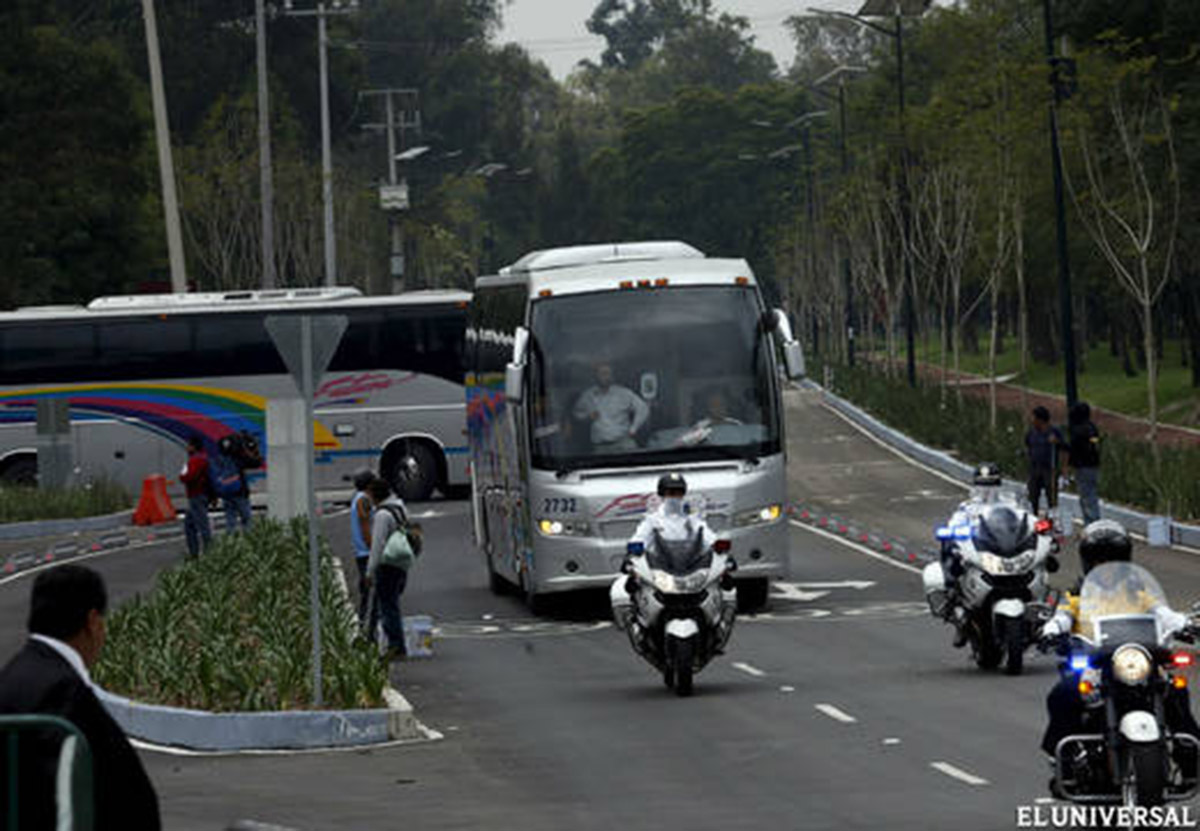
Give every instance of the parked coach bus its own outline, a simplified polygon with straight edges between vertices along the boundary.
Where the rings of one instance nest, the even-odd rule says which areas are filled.
[[[35,429],[37,402],[43,398],[68,399],[74,460],[83,480],[107,476],[135,492],[146,475],[160,472],[171,478],[183,462],[187,437],[199,434],[211,454],[220,438],[231,431],[250,430],[266,454],[265,415],[268,398],[296,396],[293,383],[263,324],[268,315],[337,313],[348,316],[350,323],[317,393],[315,407],[316,486],[342,489],[353,470],[368,464],[386,476],[406,499],[426,499],[433,489],[467,484],[462,352],[469,293],[453,291],[428,291],[368,298],[351,288],[104,297],[85,306],[35,308],[0,314],[0,483],[33,483],[37,472]],[[251,476],[254,486],[263,486],[265,474]]]
[[[494,276],[478,278],[467,331],[467,389],[475,534],[496,592],[517,584],[535,612],[546,594],[609,585],[625,556],[626,543],[655,496],[656,480],[665,471],[680,471],[687,477],[691,510],[702,511],[714,531],[732,540],[743,604],[756,607],[766,602],[770,581],[787,575],[785,448],[777,350],[793,379],[803,374],[803,357],[783,313],[767,309],[748,263],[739,259],[712,259],[681,242],[643,242],[585,246],[534,252]],[[598,418],[593,407],[596,386],[621,388],[633,435],[613,435],[609,416]]]

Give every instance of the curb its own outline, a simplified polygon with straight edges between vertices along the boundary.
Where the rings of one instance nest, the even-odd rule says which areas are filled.
[[[365,746],[393,741],[411,741],[429,738],[429,734],[416,718],[411,705],[398,691],[385,686],[384,695],[387,708],[366,710],[217,713],[141,703],[95,688],[97,695],[127,735],[150,743],[206,751],[287,750]]]
[[[973,468],[946,453],[929,447],[886,425],[860,408],[812,381],[808,381],[809,388],[819,391],[825,403],[883,442],[922,463],[960,481],[965,487],[970,478]],[[1146,536],[1149,522],[1155,516],[1101,500],[1100,505],[1102,517],[1115,520],[1136,533]],[[1170,525],[1170,538],[1173,543],[1200,548],[1200,527],[1172,521]],[[1073,494],[1059,494],[1059,502],[1070,507],[1075,516],[1080,516],[1079,497]],[[1024,485],[1006,479],[1007,484],[1017,487]]]
[[[133,509],[112,514],[76,519],[41,520],[26,522],[0,524],[0,540],[14,540],[61,535],[90,531],[104,531],[129,526],[132,522]]]

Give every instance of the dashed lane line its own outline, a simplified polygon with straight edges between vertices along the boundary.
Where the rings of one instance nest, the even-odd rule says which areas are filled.
[[[738,670],[754,677],[765,677],[767,673],[749,664],[742,662],[733,662],[732,667]]]
[[[857,723],[857,719],[832,704],[824,703],[814,705],[815,709],[830,718],[836,721],[847,724]]]
[[[797,520],[789,520],[792,525],[810,532],[827,538],[872,558],[897,568],[913,573],[920,574],[922,569],[898,561],[893,558],[880,554],[856,543],[819,528],[805,524]]]
[[[930,763],[930,767],[945,775],[972,786],[985,786],[990,784],[987,780],[946,762],[942,761]]]

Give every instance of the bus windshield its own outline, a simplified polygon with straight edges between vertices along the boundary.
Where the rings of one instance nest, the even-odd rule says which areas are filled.
[[[770,369],[772,341],[760,325],[762,310],[756,291],[749,287],[702,286],[611,291],[546,298],[535,302],[531,323],[530,429],[533,467],[558,471],[595,467],[667,464],[727,458],[753,459],[780,451],[776,394]]]

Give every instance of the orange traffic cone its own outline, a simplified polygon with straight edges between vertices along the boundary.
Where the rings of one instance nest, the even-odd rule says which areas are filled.
[[[176,513],[166,489],[166,477],[160,474],[155,474],[144,478],[142,493],[133,516],[133,522],[137,525],[151,525],[175,520]]]

